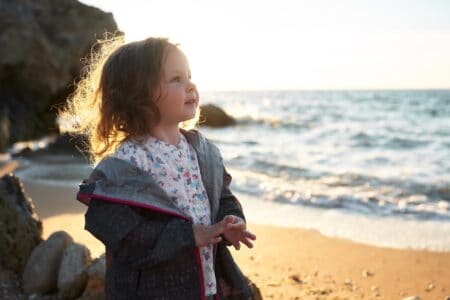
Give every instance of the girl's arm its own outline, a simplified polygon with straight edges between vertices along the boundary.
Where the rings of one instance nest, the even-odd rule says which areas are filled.
[[[132,269],[139,269],[151,267],[157,264],[171,260],[175,256],[183,251],[194,251],[196,244],[192,224],[188,221],[183,219],[150,211],[140,208],[100,200],[92,199],[85,215],[85,228],[104,244],[106,248],[114,254],[118,263],[123,264]]]

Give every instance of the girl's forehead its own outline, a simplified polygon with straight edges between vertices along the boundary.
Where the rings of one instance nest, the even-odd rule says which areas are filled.
[[[177,49],[171,49],[173,50],[169,50],[165,63],[165,68],[166,72],[187,71],[189,71],[189,64],[188,60],[186,56],[181,50]]]

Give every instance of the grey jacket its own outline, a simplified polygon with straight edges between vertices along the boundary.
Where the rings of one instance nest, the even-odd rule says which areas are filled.
[[[153,179],[150,175],[131,163],[108,155],[99,162],[87,179],[80,184],[77,199],[89,206],[85,216],[85,228],[105,245],[107,261],[105,291],[108,299],[205,299],[204,282],[199,249],[196,245],[190,218],[172,202],[167,194]],[[226,215],[230,214],[239,216],[245,220],[241,205],[229,188],[231,177],[225,169],[220,152],[217,147],[210,142],[196,130],[181,131],[196,151],[202,178],[210,203],[212,224],[219,222]],[[251,292],[246,279],[234,261],[227,247],[231,244],[225,240],[214,246],[214,263],[218,292],[215,299],[251,299]]]

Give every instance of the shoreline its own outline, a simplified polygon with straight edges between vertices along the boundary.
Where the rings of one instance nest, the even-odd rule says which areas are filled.
[[[450,294],[450,252],[404,249],[394,249],[363,244],[340,238],[325,236],[317,230],[256,224],[249,213],[247,228],[258,236],[253,249],[248,249],[244,246],[237,252],[233,247],[229,248],[235,260],[245,275],[259,287],[264,299],[401,299],[408,296],[419,296],[423,299],[446,299]],[[47,238],[53,231],[65,230],[78,242],[88,246],[94,259],[104,252],[103,245],[84,229],[84,205],[75,200],[75,189],[64,187],[54,187],[29,181],[23,181],[26,193],[32,198],[38,215],[43,223],[43,237]],[[247,203],[243,200],[244,211]]]

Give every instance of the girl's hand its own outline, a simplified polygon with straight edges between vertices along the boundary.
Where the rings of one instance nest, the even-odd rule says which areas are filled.
[[[206,225],[198,224],[193,224],[193,229],[197,248],[198,247],[209,246],[207,245],[219,243],[223,239],[220,235],[224,233],[227,223],[232,222],[232,219],[227,216],[220,222],[210,226]]]
[[[228,220],[226,226],[223,236],[230,242],[231,242],[236,250],[240,250],[240,242],[244,243],[248,248],[253,248],[253,244],[250,240],[256,240],[256,235],[246,230],[246,225],[243,219],[239,217],[231,215],[227,215],[223,220]]]

